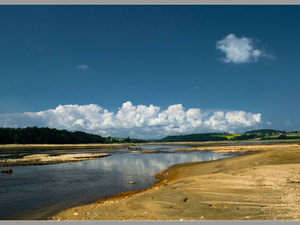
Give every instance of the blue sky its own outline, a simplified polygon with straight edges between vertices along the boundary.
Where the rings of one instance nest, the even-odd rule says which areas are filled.
[[[300,6],[0,6],[0,78],[0,126],[48,126],[73,130],[77,129],[104,135],[154,137],[172,134],[213,131],[241,131],[253,128],[270,128],[290,130],[300,130],[300,119],[299,91],[300,13]],[[202,112],[193,111],[193,120],[186,114],[189,109],[198,109]],[[150,104],[158,108],[149,114]],[[133,123],[127,125],[128,119]],[[31,115],[23,114],[30,111]]]

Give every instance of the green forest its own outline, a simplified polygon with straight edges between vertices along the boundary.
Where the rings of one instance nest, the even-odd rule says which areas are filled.
[[[144,140],[127,138],[123,138],[103,137],[100,135],[89,134],[81,131],[72,132],[65,130],[60,130],[48,128],[29,127],[25,128],[0,128],[0,144],[73,144],[96,143],[138,143],[145,142]]]

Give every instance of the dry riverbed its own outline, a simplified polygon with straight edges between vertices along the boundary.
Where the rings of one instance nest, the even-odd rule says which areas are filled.
[[[64,211],[51,218],[55,220],[300,220],[300,214],[300,146],[295,144],[270,146],[237,146],[230,150],[246,149],[257,153],[214,161],[178,164],[171,167],[158,175],[159,181],[156,185],[146,190],[120,194],[120,195],[91,204],[75,207]]]

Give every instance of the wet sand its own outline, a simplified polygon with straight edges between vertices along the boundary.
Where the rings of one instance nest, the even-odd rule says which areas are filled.
[[[214,161],[178,164],[171,167],[158,175],[159,181],[156,185],[146,190],[124,193],[112,198],[103,199],[95,203],[76,207],[63,211],[51,218],[55,220],[300,220],[300,194],[300,146],[296,144],[284,145],[266,148],[255,146],[248,147],[247,151],[255,152],[252,154]]]

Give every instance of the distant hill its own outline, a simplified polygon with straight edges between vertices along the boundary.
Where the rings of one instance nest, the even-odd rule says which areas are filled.
[[[158,142],[190,142],[213,141],[232,141],[255,140],[271,140],[294,139],[300,139],[300,135],[297,131],[291,132],[282,131],[273,129],[256,129],[258,130],[254,130],[248,131],[242,134],[217,133],[208,133],[192,134],[184,135],[168,136],[159,140],[156,141]]]
[[[181,142],[206,141],[227,141],[228,139],[227,137],[223,136],[225,134],[217,133],[202,133],[200,134],[192,134],[184,135],[168,136],[164,138],[159,140],[159,142]]]
[[[283,140],[300,139],[300,134],[296,131],[288,132],[279,130],[269,129],[259,129],[257,130],[253,130],[246,132],[240,136],[234,137],[232,140],[238,141],[241,140]]]
[[[137,143],[146,142],[143,140],[137,139],[123,138],[103,137],[100,135],[89,134],[84,132],[78,131],[72,132],[65,130],[60,130],[48,128],[28,127],[26,128],[0,128],[0,144],[73,144],[96,143]]]
[[[245,132],[245,134],[262,134],[269,135],[276,134],[285,133],[285,131],[276,130],[272,129],[259,129],[257,130],[253,130]]]

